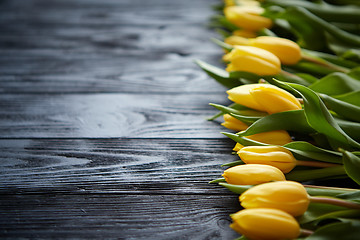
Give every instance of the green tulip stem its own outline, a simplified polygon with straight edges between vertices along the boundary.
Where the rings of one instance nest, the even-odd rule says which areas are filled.
[[[296,79],[300,80],[302,79],[298,76],[290,72],[283,70],[282,69],[280,75],[282,75],[285,79],[290,78],[288,79],[293,79],[297,80]]]
[[[305,237],[312,235],[314,232],[310,230],[306,229],[300,229],[300,236]]]
[[[354,203],[355,202],[346,201],[341,199],[325,197],[314,197],[310,196],[310,201],[316,203],[322,203],[334,205],[348,208],[355,209],[360,209],[360,204]]]
[[[340,194],[352,193],[353,192],[359,191],[358,189],[344,188],[334,187],[318,186],[312,185],[308,185],[304,184],[303,186],[305,187],[309,195],[316,196],[326,196],[330,197],[332,196],[336,196]]]
[[[346,192],[350,192],[359,191],[359,189],[346,188],[334,187],[323,186],[311,185],[307,185],[305,184],[303,185],[304,187],[315,188],[329,190],[337,190]]]
[[[302,55],[302,59],[306,61],[311,62],[323,67],[329,68],[329,69],[337,71],[346,73],[350,71],[349,69],[333,64],[322,59],[318,59],[318,58],[307,55],[303,53]]]
[[[329,163],[317,161],[303,161],[297,160],[297,162],[296,162],[298,166],[306,166],[322,168],[331,167],[335,167],[340,166],[342,165],[331,163]]]
[[[310,185],[304,185],[305,188],[309,195],[314,196],[326,196],[330,197],[335,196],[342,194],[354,192],[359,191],[356,189],[343,188],[331,187],[318,186]],[[253,186],[254,185],[237,185],[231,184],[224,182],[217,183],[221,186],[225,187],[229,190],[237,194],[241,194],[245,191]]]

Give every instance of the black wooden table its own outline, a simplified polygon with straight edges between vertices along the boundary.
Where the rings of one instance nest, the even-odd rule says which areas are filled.
[[[229,214],[240,209],[237,197],[222,188],[206,183],[222,174],[221,164],[237,159],[230,154],[234,143],[218,133],[224,130],[219,124],[204,120],[216,112],[208,103],[213,102],[227,104],[224,89],[208,77],[192,62],[195,58],[219,65],[221,50],[208,40],[215,34],[206,27],[216,0],[187,0],[177,1],[155,0],[146,1],[134,0],[0,0],[0,169],[0,238],[47,239],[52,238],[149,239],[232,239],[238,236],[229,227]]]

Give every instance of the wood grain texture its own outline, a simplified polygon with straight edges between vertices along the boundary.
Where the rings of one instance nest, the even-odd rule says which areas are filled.
[[[230,154],[234,143],[228,139],[85,139],[73,140],[41,139],[39,140],[0,140],[0,149],[1,153],[0,164],[0,194],[29,193],[41,193],[90,194],[94,193],[151,194],[196,194],[205,195],[230,194],[227,190],[207,182],[220,176],[225,168],[220,168],[221,164],[237,160],[237,156]]]
[[[51,195],[17,195],[13,197],[3,196],[0,200],[0,237],[5,238],[47,239],[51,238],[62,239],[95,239],[188,239],[235,239],[238,235],[229,228],[230,221],[229,214],[239,211],[240,207],[236,196],[204,196],[192,195],[180,196],[136,195]]]
[[[65,54],[52,50],[40,53],[34,52],[8,53],[17,57],[8,57],[7,53],[0,57],[0,92],[7,93],[112,93],[175,93],[204,93],[213,94],[224,93],[226,89],[210,78],[193,63],[194,59],[200,59],[215,63],[221,56],[210,54],[201,54],[181,56],[177,53],[152,53],[112,54],[112,56],[93,55],[93,53],[73,53]]]
[[[7,239],[220,239],[230,240],[238,236],[229,227],[229,215],[240,209],[237,196],[216,185],[209,185],[208,181],[220,176],[223,170],[219,165],[237,159],[231,152],[234,143],[220,134],[224,129],[219,124],[204,120],[216,112],[208,103],[228,104],[224,89],[208,77],[192,61],[197,58],[219,66],[222,51],[208,40],[217,34],[206,28],[207,20],[213,13],[210,6],[218,0],[151,1],[125,0],[1,0],[0,6],[0,112],[0,238]]]
[[[217,123],[207,121],[206,118],[217,112],[214,108],[208,105],[209,101],[220,103],[227,103],[223,94],[214,95],[202,94],[176,94],[81,94],[70,94],[64,95],[60,94],[44,95],[30,94],[12,95],[2,94],[0,98],[0,138],[93,138],[97,137],[102,138],[108,137],[155,138],[222,138],[220,132],[226,129]]]
[[[195,58],[220,65],[221,50],[208,40],[215,34],[205,27],[208,18],[212,13],[209,5],[205,6],[202,1],[171,3],[158,0],[152,0],[150,4],[139,1],[101,1],[100,5],[98,1],[50,1],[29,1],[25,4],[21,1],[10,1],[1,9],[0,20],[0,91],[10,93],[25,93],[110,92],[206,92],[211,93],[225,91],[218,84],[211,80],[192,62]]]

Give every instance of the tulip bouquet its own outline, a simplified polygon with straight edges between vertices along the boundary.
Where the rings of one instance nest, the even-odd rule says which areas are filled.
[[[238,161],[223,164],[226,169],[221,178],[212,181],[240,195],[239,200],[244,209],[231,215],[233,222],[230,227],[244,236],[240,239],[357,239],[360,234],[360,191],[357,186],[360,181],[360,37],[357,33],[360,21],[360,3],[353,0],[331,0],[315,2],[300,0],[281,1],[277,0],[226,0],[222,6],[216,8],[220,13],[212,19],[211,26],[224,36],[224,40],[213,39],[225,52],[222,60],[226,65],[225,69],[211,65],[199,60],[195,61],[206,73],[227,88],[228,99],[233,103],[227,106],[211,103],[219,112],[208,120],[214,120],[222,116],[224,120],[222,126],[235,132],[222,132],[237,143],[232,151],[240,157]],[[331,186],[335,182],[337,187]]]

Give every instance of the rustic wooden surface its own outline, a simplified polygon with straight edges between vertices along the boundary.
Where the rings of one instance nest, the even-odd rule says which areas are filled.
[[[9,239],[88,238],[111,239],[233,239],[238,236],[228,227],[230,220],[228,215],[240,209],[237,196],[219,187],[206,183],[222,174],[220,165],[237,159],[230,154],[233,143],[218,133],[224,129],[215,122],[209,122],[204,119],[217,112],[207,104],[211,102],[226,104],[224,89],[208,77],[192,62],[195,58],[219,65],[221,50],[208,40],[215,34],[205,27],[216,0],[191,0],[176,1],[154,0],[0,0],[0,238]]]

